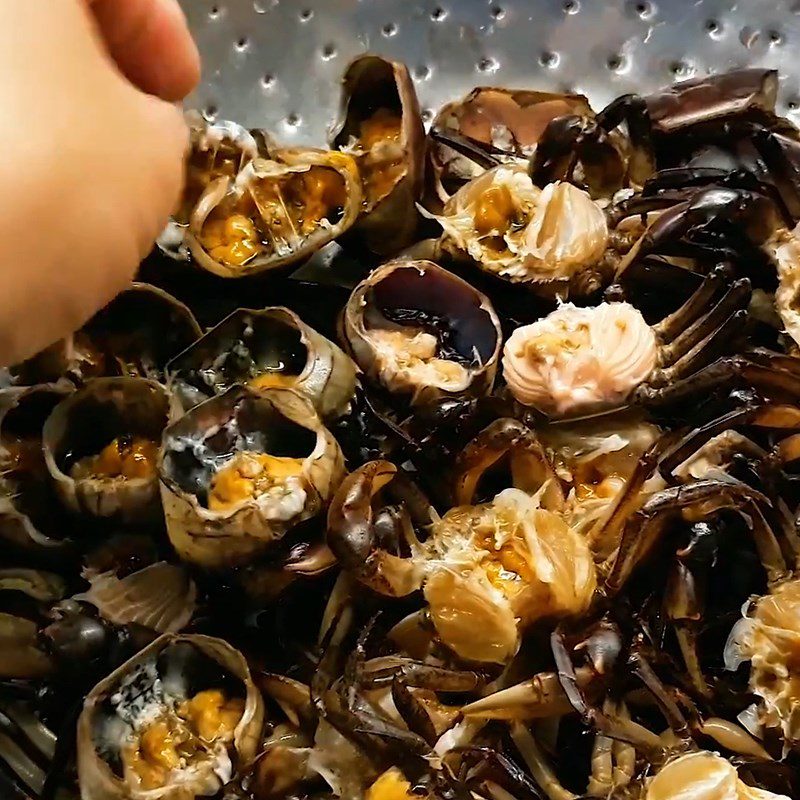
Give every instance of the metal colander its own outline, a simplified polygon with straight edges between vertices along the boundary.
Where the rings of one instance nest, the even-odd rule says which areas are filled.
[[[188,102],[211,118],[230,118],[252,127],[269,128],[283,143],[322,143],[338,102],[337,82],[348,60],[367,50],[405,61],[413,74],[427,121],[438,107],[478,84],[586,93],[597,109],[619,93],[650,91],[669,82],[736,67],[755,65],[777,68],[782,76],[778,111],[800,123],[800,65],[794,56],[800,43],[800,0],[487,0],[182,0],[205,61],[203,83]]]

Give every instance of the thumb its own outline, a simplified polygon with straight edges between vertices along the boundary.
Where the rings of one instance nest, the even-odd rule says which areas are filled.
[[[185,177],[184,161],[189,148],[189,132],[180,108],[151,96],[137,93],[138,119],[129,141],[138,147],[138,159],[135,165],[139,175],[138,195],[134,202],[141,219],[137,225],[139,254],[141,258],[147,255],[155,240],[165,227],[171,215],[178,206],[183,192]]]
[[[190,32],[184,14],[177,0],[88,0],[106,47],[122,73],[141,90],[169,101],[181,100],[196,86],[200,75],[200,61],[198,51]]]

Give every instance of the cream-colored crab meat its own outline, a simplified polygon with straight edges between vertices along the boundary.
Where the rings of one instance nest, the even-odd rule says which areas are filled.
[[[209,507],[212,511],[228,512],[256,498],[267,519],[288,521],[301,512],[307,497],[303,469],[304,459],[274,456],[266,454],[243,451],[238,453],[223,467],[214,476],[209,493]]]
[[[568,279],[580,271],[595,266],[605,253],[609,236],[605,214],[586,192],[567,182],[555,182],[541,189],[534,185],[524,168],[500,167],[487,172],[463,187],[446,206],[443,215],[436,217],[449,240],[483,267],[513,281],[541,283]]]
[[[589,606],[596,584],[596,573],[587,541],[555,513],[539,508],[538,500],[517,489],[507,489],[496,496],[491,503],[453,508],[434,524],[433,536],[426,545],[424,594],[429,606],[432,621],[442,641],[462,657],[469,660],[503,663],[515,654],[519,643],[519,629],[541,618],[579,614]]]
[[[791,580],[775,587],[770,594],[759,599],[746,617],[735,626],[727,643],[725,653],[726,667],[736,669],[742,661],[751,660],[750,690],[763,701],[758,711],[758,721],[762,726],[781,730],[787,742],[800,742],[800,580]]]
[[[463,364],[437,356],[439,343],[435,335],[413,328],[387,329],[378,328],[367,330],[365,337],[373,346],[379,371],[379,379],[382,384],[396,391],[415,391],[432,386],[447,392],[457,392],[465,390],[470,382],[470,372]]]
[[[564,304],[545,318],[514,331],[505,346],[503,356],[504,377],[512,394],[521,404],[534,407],[551,416],[560,417],[613,407],[624,403],[634,389],[648,378],[657,364],[658,350],[655,334],[639,312],[628,303],[603,303],[596,307],[580,308],[570,304]]]
[[[644,800],[789,800],[788,797],[749,786],[740,780],[735,767],[719,755],[709,752],[700,751],[679,757],[662,768],[648,784]]]
[[[791,231],[783,229],[776,233],[766,247],[776,261],[779,283],[775,295],[775,304],[786,331],[796,344],[800,344],[800,224]]]

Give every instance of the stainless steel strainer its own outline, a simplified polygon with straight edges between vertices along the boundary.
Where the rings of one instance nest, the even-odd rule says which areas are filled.
[[[182,0],[204,58],[204,82],[188,102],[212,117],[230,117],[249,126],[267,127],[286,143],[321,143],[339,100],[336,83],[350,57],[369,50],[404,60],[412,71],[427,119],[443,103],[478,85],[577,91],[587,94],[597,108],[623,92],[651,90],[672,81],[745,65],[765,65],[779,69],[782,85],[778,111],[800,123],[800,62],[795,56],[800,45],[800,0],[470,0]]]

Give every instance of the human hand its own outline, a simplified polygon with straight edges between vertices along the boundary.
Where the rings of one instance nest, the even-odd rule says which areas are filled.
[[[178,201],[183,181],[183,157],[188,137],[180,109],[171,104],[192,90],[199,77],[199,57],[176,0],[0,0],[0,139],[3,143],[0,176],[4,199],[0,215],[0,364],[16,363],[76,329],[130,282],[141,259],[147,254]]]

